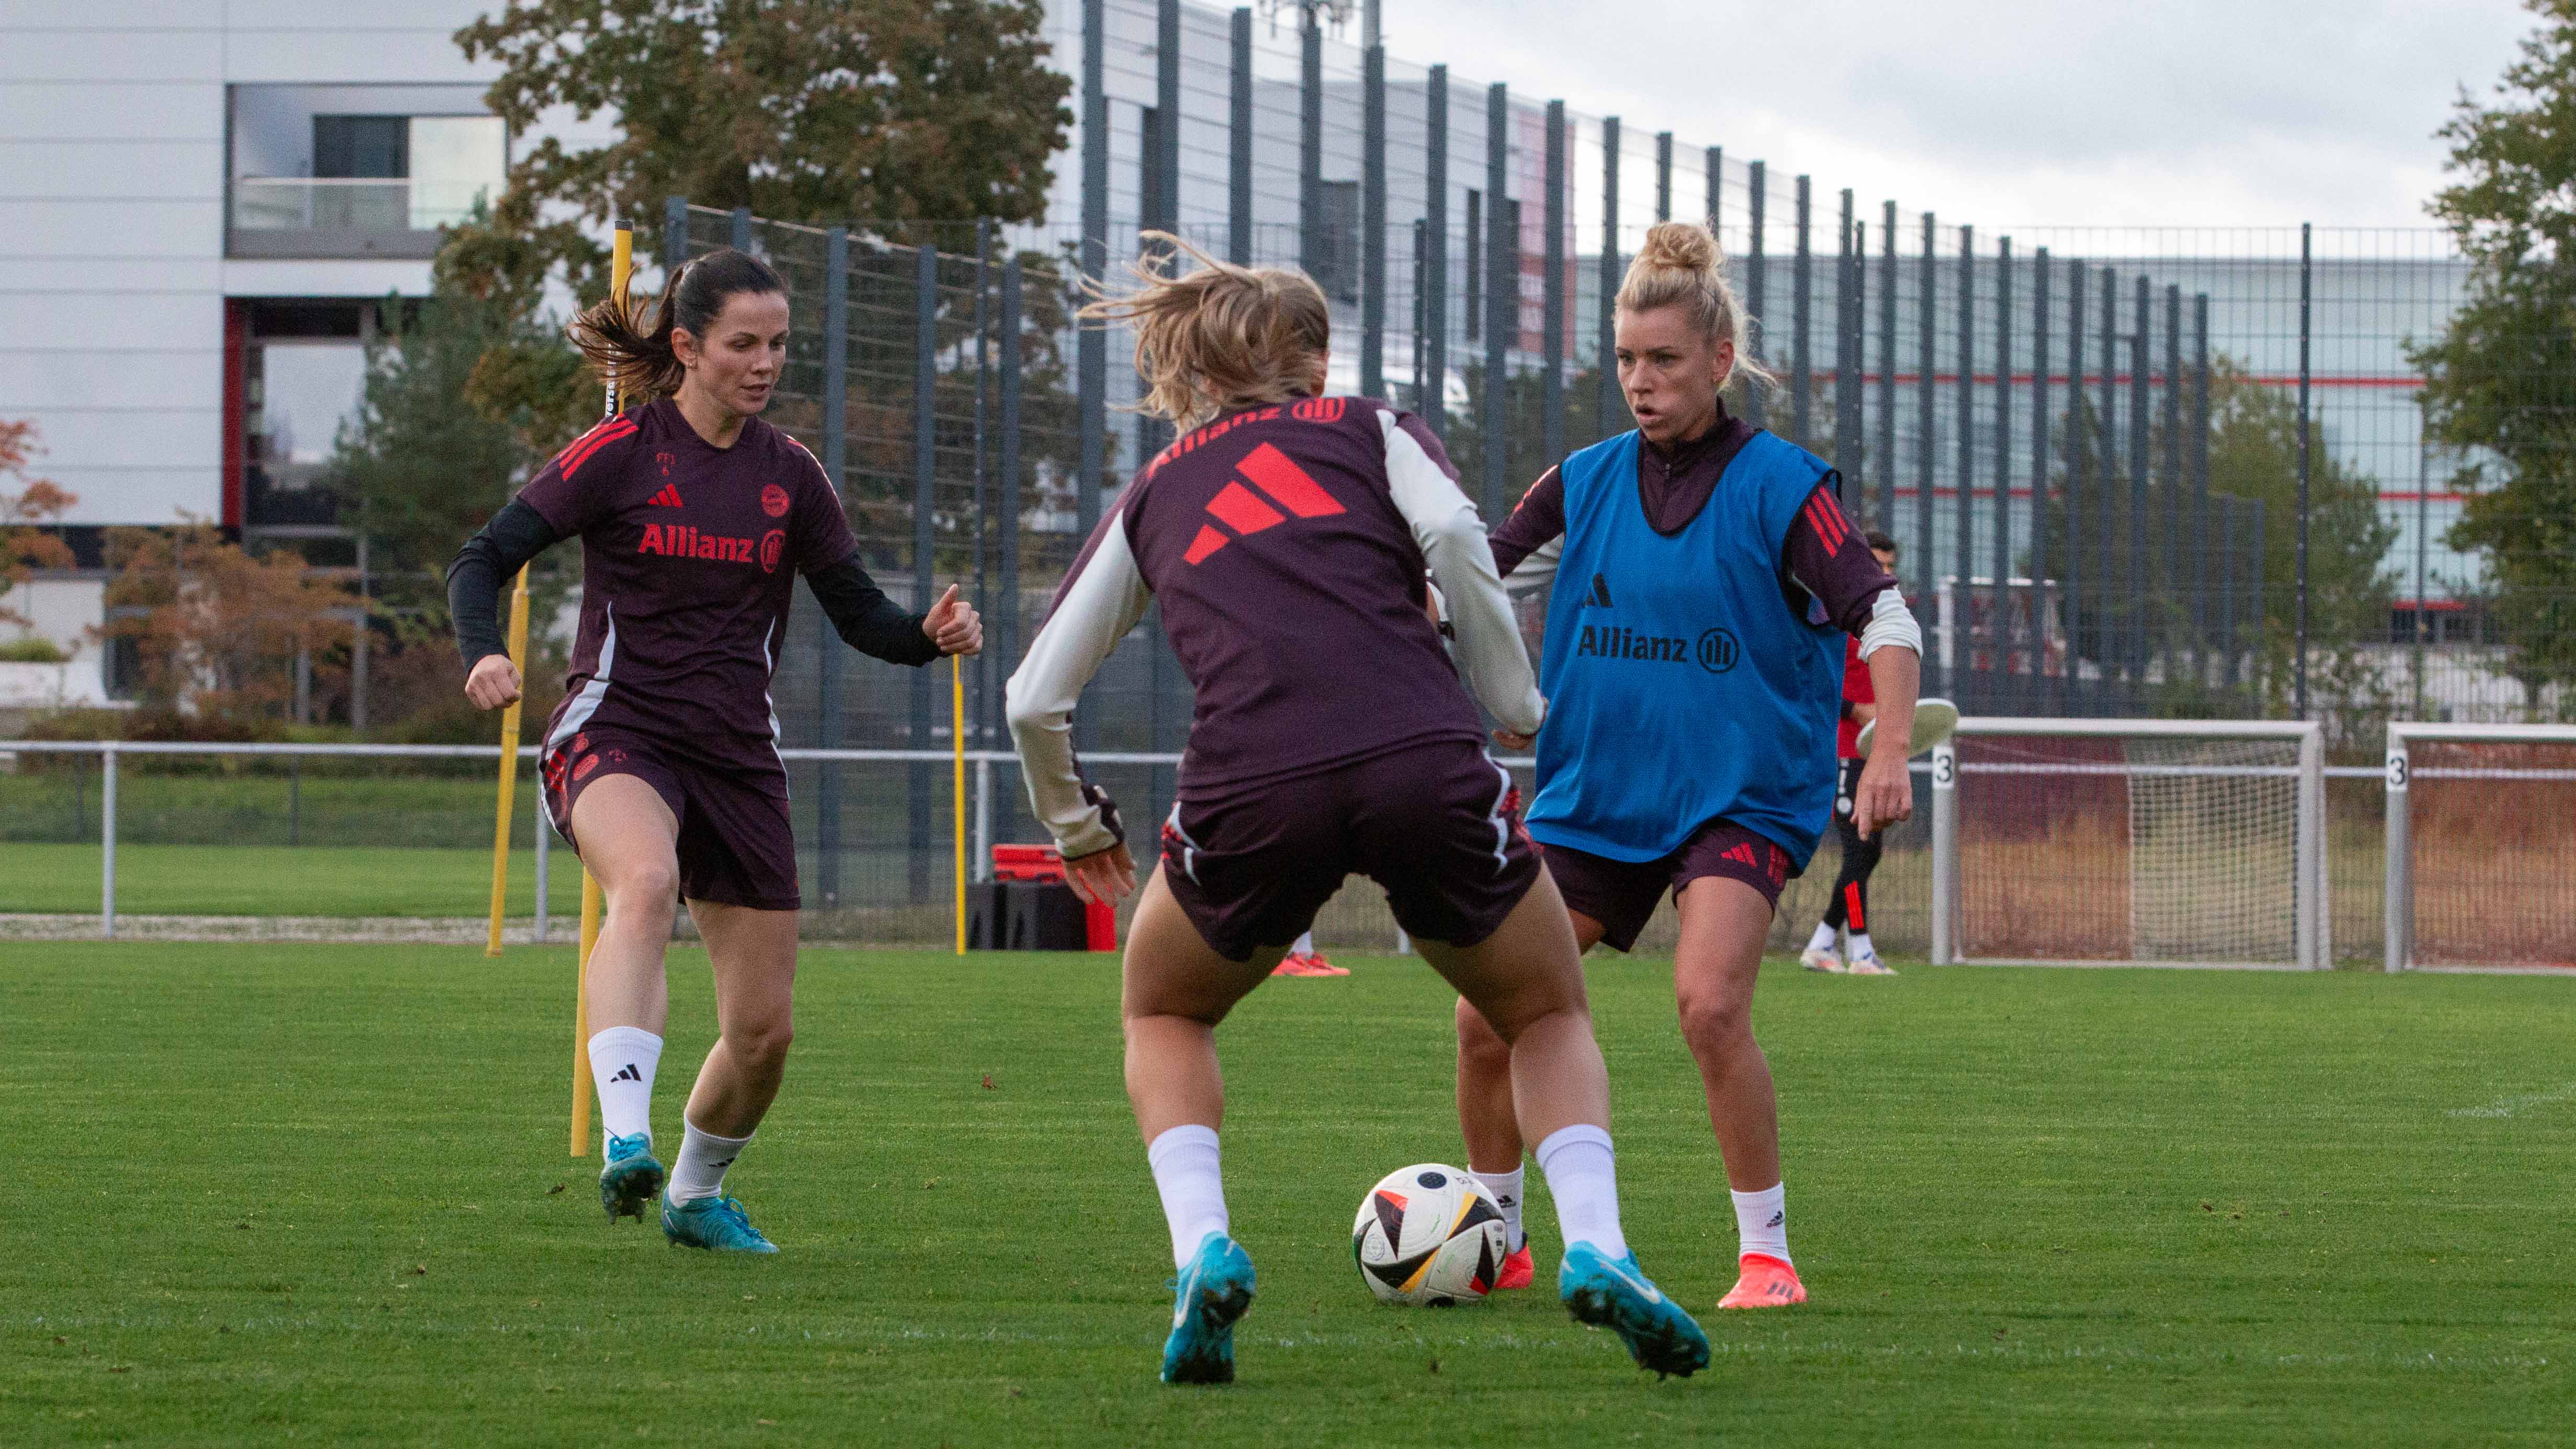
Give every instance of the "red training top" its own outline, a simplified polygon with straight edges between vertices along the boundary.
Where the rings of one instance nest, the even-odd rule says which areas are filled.
[[[1860,724],[1850,707],[1855,704],[1875,704],[1874,684],[1867,666],[1861,659],[1859,636],[1848,637],[1843,686],[1843,710],[1838,728],[1838,759],[1858,759],[1857,739]]]

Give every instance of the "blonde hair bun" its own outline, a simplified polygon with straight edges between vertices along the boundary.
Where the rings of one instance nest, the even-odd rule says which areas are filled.
[[[1666,221],[1653,226],[1627,270],[1616,298],[1616,309],[1632,314],[1677,307],[1711,345],[1731,342],[1735,358],[1728,378],[1745,377],[1770,385],[1777,379],[1753,357],[1750,320],[1725,274],[1723,253],[1710,229],[1700,222]]]
[[[1705,226],[1697,223],[1668,221],[1654,225],[1647,233],[1643,247],[1635,260],[1634,266],[1655,270],[1684,271],[1705,274],[1717,272],[1721,266],[1721,254],[1716,240]]]

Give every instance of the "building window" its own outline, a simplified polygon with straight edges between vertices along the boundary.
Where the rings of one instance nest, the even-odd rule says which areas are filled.
[[[492,202],[507,183],[508,137],[505,122],[481,110],[481,97],[468,88],[441,86],[251,86],[232,87],[229,255],[246,257],[419,257],[435,255],[440,229],[458,224]]]

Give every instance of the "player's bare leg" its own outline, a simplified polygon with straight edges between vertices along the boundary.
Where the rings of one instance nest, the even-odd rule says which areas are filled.
[[[1121,971],[1126,1085],[1166,1214],[1177,1274],[1174,1324],[1166,1345],[1160,1377],[1169,1383],[1224,1383],[1234,1378],[1231,1327],[1250,1307],[1255,1279],[1249,1256],[1231,1239],[1223,1195],[1218,1140],[1223,1110],[1223,1084],[1212,1032],[1234,1005],[1269,975],[1284,948],[1258,947],[1247,961],[1231,961],[1212,948],[1174,899],[1158,867],[1146,882],[1132,921]]]
[[[1691,880],[1678,895],[1680,934],[1675,963],[1676,998],[1683,1037],[1701,1072],[1708,1109],[1739,1218],[1741,1277],[1722,1307],[1783,1306],[1806,1298],[1787,1255],[1775,1089],[1768,1065],[1750,1026],[1753,994],[1772,916],[1771,904],[1749,884],[1721,876]]]
[[[747,1146],[780,1088],[792,1035],[792,994],[797,952],[797,913],[691,899],[688,907],[710,954],[716,989],[719,1038],[702,1067],[684,1113],[684,1137],[662,1210],[665,1234],[676,1244],[727,1251],[772,1252],[776,1248],[750,1224],[743,1206],[723,1193],[724,1176]]]
[[[1534,1256],[1528,1246],[1522,1220],[1525,1143],[1513,1105],[1510,1046],[1462,995],[1456,1003],[1455,1020],[1458,1043],[1457,1104],[1471,1171],[1493,1192],[1504,1209],[1510,1250],[1495,1285],[1497,1292],[1525,1288],[1534,1281]],[[1600,942],[1605,926],[1581,912],[1568,911],[1579,955]]]
[[[643,1205],[663,1189],[665,1170],[651,1152],[650,1104],[668,1006],[664,953],[669,940],[677,892],[676,819],[658,792],[641,778],[613,773],[589,783],[574,803],[572,824],[586,870],[601,883],[604,899],[602,925],[584,974],[591,1033],[587,1045],[603,1123],[602,1205],[611,1219],[642,1216]]]
[[[1554,880],[1543,871],[1494,934],[1470,947],[1416,937],[1419,951],[1458,991],[1492,1033],[1510,1044],[1511,1107],[1516,1130],[1538,1138],[1537,1157],[1555,1203],[1567,1252],[1559,1272],[1559,1294],[1579,1321],[1614,1329],[1640,1365],[1660,1373],[1690,1374],[1708,1363],[1708,1345],[1697,1324],[1645,1279],[1626,1242],[1618,1211],[1615,1163],[1608,1127],[1608,1082],[1589,1012],[1578,941]]]

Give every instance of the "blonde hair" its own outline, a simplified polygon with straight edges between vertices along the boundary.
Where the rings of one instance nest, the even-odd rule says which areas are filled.
[[[1318,285],[1301,271],[1274,267],[1246,268],[1216,260],[1173,234],[1147,230],[1142,237],[1169,250],[1150,252],[1128,267],[1140,285],[1120,296],[1086,280],[1085,289],[1094,299],[1078,313],[1087,322],[1127,322],[1136,332],[1136,366],[1149,391],[1134,410],[1166,419],[1184,430],[1232,408],[1274,404],[1307,395],[1317,361],[1329,350],[1330,328],[1327,300]],[[1198,263],[1194,271],[1174,272],[1182,254]]]
[[[1722,340],[1732,343],[1735,359],[1725,384],[1741,377],[1772,385],[1778,379],[1755,359],[1751,346],[1751,322],[1725,275],[1723,252],[1707,226],[1697,222],[1666,221],[1649,229],[1643,247],[1629,266],[1616,297],[1617,309],[1635,314],[1665,307],[1680,307],[1696,329],[1712,345]]]

